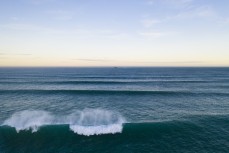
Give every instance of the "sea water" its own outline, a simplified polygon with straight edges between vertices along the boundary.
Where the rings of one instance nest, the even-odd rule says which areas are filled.
[[[139,152],[214,152],[228,152],[229,148],[229,68],[170,68],[162,67],[146,68],[142,67],[136,68],[114,67],[100,68],[0,68],[0,153],[57,153],[116,152],[120,153]]]

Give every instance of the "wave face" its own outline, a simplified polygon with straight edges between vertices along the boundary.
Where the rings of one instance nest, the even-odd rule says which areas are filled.
[[[69,125],[70,130],[71,130],[75,133],[82,135],[88,136],[93,135],[121,133],[123,128],[122,125],[125,121],[125,119],[119,114],[115,112],[101,109],[86,109],[81,111],[77,111],[71,114],[64,116],[60,116],[51,114],[50,112],[38,110],[27,110],[15,113],[8,119],[4,121],[2,125],[10,126],[15,128],[17,132],[19,132],[23,130],[31,130],[32,132],[36,132],[38,131],[40,127],[50,125],[61,125],[65,124]]]

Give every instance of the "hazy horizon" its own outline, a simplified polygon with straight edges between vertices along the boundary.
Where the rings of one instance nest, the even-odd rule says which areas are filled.
[[[228,9],[229,1],[224,0],[220,1],[210,0],[141,0],[119,0],[115,1],[103,0],[94,1],[72,0],[65,1],[57,0],[12,0],[8,1],[2,1],[0,7],[0,67],[229,67],[229,11]]]

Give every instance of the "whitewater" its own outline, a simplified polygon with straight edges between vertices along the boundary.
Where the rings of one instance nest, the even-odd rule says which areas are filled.
[[[7,126],[14,127],[18,133],[22,130],[31,130],[32,132],[36,132],[38,131],[40,127],[50,125],[62,125],[67,124],[71,130],[78,134],[87,136],[94,135],[107,134],[112,133],[110,134],[121,133],[122,131],[122,124],[125,123],[125,119],[119,113],[106,110],[98,109],[85,109],[81,111],[75,111],[75,112],[65,116],[61,116],[55,115],[49,112],[40,110],[27,110],[14,113],[12,116],[3,122],[2,126]]]

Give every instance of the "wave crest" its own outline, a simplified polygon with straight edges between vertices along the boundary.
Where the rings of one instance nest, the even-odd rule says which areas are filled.
[[[90,136],[88,135],[95,135],[113,133],[111,134],[117,133],[121,133],[122,131],[122,123],[124,123],[124,120],[122,116],[116,113],[110,111],[98,109],[88,109],[83,111],[82,111],[75,113],[77,114],[72,114],[69,118],[70,122],[71,120],[70,129],[73,131],[78,134]]]
[[[13,114],[10,118],[4,121],[3,125],[7,125],[13,127],[15,127],[16,131],[18,132],[22,130],[32,130],[32,132],[36,132],[39,128],[41,126],[48,125],[52,123],[53,117],[49,112],[43,111],[32,111],[26,110],[24,111],[18,112]]]
[[[111,111],[100,109],[85,109],[81,111],[77,111],[71,114],[63,116],[54,115],[49,112],[45,111],[37,110],[27,110],[15,113],[9,118],[8,119],[4,121],[2,125],[6,125],[15,128],[18,133],[22,130],[30,130],[34,132],[38,131],[41,126],[49,125],[53,125],[68,124],[70,129],[71,130],[75,133],[88,136],[93,135],[121,133],[123,128],[122,124],[126,121],[125,120],[119,113]]]

